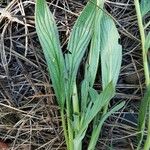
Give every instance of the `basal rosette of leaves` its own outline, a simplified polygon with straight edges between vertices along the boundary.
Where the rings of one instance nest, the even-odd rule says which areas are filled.
[[[118,43],[119,35],[117,29],[113,21],[110,17],[102,11],[104,4],[104,0],[90,0],[86,5],[82,12],[76,21],[70,35],[67,48],[69,52],[63,56],[60,44],[58,30],[54,18],[47,5],[45,0],[36,0],[35,17],[35,22],[37,34],[43,50],[47,64],[50,77],[56,97],[57,102],[60,108],[60,111],[64,133],[66,145],[68,150],[82,150],[82,142],[85,136],[90,123],[94,124],[93,125],[93,129],[91,134],[91,138],[88,146],[88,150],[94,150],[100,133],[101,132],[101,128],[104,122],[110,115],[124,106],[124,102],[122,102],[112,108],[108,109],[108,105],[110,101],[115,95],[115,88],[118,78],[121,65],[122,55],[122,46]],[[75,84],[77,80],[77,75],[80,64],[84,56],[85,52],[88,52],[88,56],[85,65],[84,78],[80,85]],[[102,91],[96,91],[93,87],[95,81],[96,75],[102,74]],[[97,71],[99,66],[101,66],[101,73]],[[106,108],[104,112],[104,108]]]

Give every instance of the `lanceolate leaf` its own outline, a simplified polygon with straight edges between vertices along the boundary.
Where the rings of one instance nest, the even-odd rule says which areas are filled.
[[[81,61],[84,54],[91,39],[91,38],[93,31],[93,21],[95,16],[96,0],[92,0],[92,2],[89,2],[86,6],[81,14],[77,20],[74,26],[71,34],[70,37],[68,45],[68,49],[70,52],[70,54],[67,54],[65,57],[66,61],[66,66],[68,73],[69,86],[69,90],[72,90],[72,86],[74,81],[76,77],[77,72]]]
[[[82,101],[81,110],[84,111],[86,109],[88,101],[88,94],[85,93],[85,89],[88,93],[90,87],[93,87],[93,83],[94,84],[97,72],[97,71],[99,64],[100,49],[101,43],[101,20],[103,13],[103,11],[98,7],[96,7],[96,14],[94,20],[93,30],[93,34],[92,36],[90,48],[89,52],[88,57],[85,68],[85,73],[84,80],[82,84],[81,95],[82,93]],[[99,6],[101,3],[101,8],[103,8],[104,2],[104,0],[99,0],[97,5]],[[85,85],[86,83],[86,87]]]
[[[120,45],[118,43],[119,35],[113,21],[110,17],[103,13],[101,17],[100,24],[99,23],[101,33],[96,33],[100,35],[100,45],[99,50],[100,48],[101,61],[102,79],[102,85],[103,89],[105,89],[111,80],[114,87],[116,86],[116,82],[117,82],[120,70],[121,64],[122,53],[122,49]],[[101,127],[105,120],[111,113],[109,112],[104,115],[105,117],[100,116],[96,115],[98,116],[94,119],[93,126],[94,126],[93,131],[91,137],[90,144],[88,148],[88,150],[93,150],[96,144],[100,133]],[[110,99],[107,104],[106,102],[105,105],[109,104]],[[114,110],[111,111],[115,111],[115,108]],[[96,21],[98,19],[97,17]],[[117,110],[117,107],[116,108]]]
[[[96,13],[94,21],[93,32],[91,43],[91,45],[88,58],[86,66],[85,79],[87,79],[90,85],[90,87],[92,87],[94,83],[96,76],[97,71],[99,62],[99,58],[101,47],[100,49],[101,45],[101,25],[102,21],[101,19],[103,15],[103,11],[98,7],[96,9]],[[97,5],[103,8],[104,3],[103,1],[105,0],[99,0],[97,3],[100,5]]]
[[[150,0],[141,0],[141,10],[142,16],[146,15],[150,10]]]
[[[108,84],[111,80],[113,83],[115,88],[117,82],[121,66],[122,54],[122,48],[120,44],[118,42],[119,38],[120,38],[116,27],[112,19],[108,16],[104,14],[102,19],[101,30],[101,61],[102,79],[102,85],[104,89]]]
[[[55,92],[59,105],[63,106],[64,105],[65,97],[65,89],[64,91],[65,85],[64,86],[65,82],[64,76],[65,66],[63,55],[61,51],[58,33],[57,29],[56,24],[52,15],[45,1],[46,0],[37,0],[36,4],[35,19],[36,30],[45,56],[47,62],[48,68],[52,81]]]

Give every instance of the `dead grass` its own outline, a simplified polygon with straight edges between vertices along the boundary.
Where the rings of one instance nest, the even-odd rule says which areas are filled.
[[[54,95],[49,80],[45,60],[35,31],[34,22],[34,0],[14,0],[10,1],[1,1],[0,8],[0,33],[1,37],[0,42],[0,90],[0,140],[8,143],[11,150],[58,150],[65,149],[64,140],[58,110]],[[133,150],[136,145],[136,136],[138,133],[136,129],[136,120],[134,124],[131,118],[131,124],[129,124],[129,119],[122,116],[128,113],[136,116],[138,109],[138,104],[140,101],[143,94],[143,71],[138,29],[133,2],[133,0],[106,0],[106,7],[108,11],[113,17],[118,27],[121,37],[120,41],[123,46],[123,61],[120,76],[117,87],[117,94],[112,103],[114,104],[121,100],[126,100],[126,105],[122,111],[115,114],[107,120],[103,129],[103,133],[100,137],[97,147],[98,150],[103,150],[110,149],[110,147],[115,150],[120,149]],[[62,47],[65,47],[73,24],[86,2],[83,0],[52,0],[49,4],[52,11],[56,18],[60,34]],[[95,85],[98,89],[101,85],[97,83]],[[122,118],[126,119],[126,122],[122,121]]]

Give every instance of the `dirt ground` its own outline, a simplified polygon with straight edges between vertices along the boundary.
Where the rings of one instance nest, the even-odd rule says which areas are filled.
[[[46,63],[35,31],[34,14],[35,0],[1,0],[0,3],[0,57],[0,137],[0,143],[6,144],[11,150],[65,150],[64,138],[60,120],[59,109],[55,100],[55,96],[52,89],[48,75]],[[127,102],[124,108],[110,117],[105,123],[97,145],[97,150],[105,150],[109,149],[114,150],[134,150],[137,144],[137,115],[140,103],[144,90],[144,80],[142,60],[140,40],[139,33],[133,0],[107,0],[105,4],[106,9],[112,16],[117,26],[120,36],[120,42],[123,47],[123,60],[119,80],[117,86],[117,93],[115,97],[111,102],[113,105],[123,100]],[[86,0],[49,0],[48,3],[52,12],[55,17],[59,31],[62,48],[66,46],[71,29],[76,19],[82,10],[86,3]],[[95,88],[101,87],[101,83],[97,81]],[[88,141],[89,136],[85,137],[85,146]],[[90,133],[90,128],[88,132]]]

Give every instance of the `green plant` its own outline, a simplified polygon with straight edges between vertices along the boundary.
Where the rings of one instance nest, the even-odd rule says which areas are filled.
[[[143,141],[144,132],[146,124],[147,114],[148,112],[148,130],[147,137],[146,141],[144,145],[144,150],[149,150],[150,148],[150,72],[149,68],[148,53],[150,46],[150,31],[147,35],[145,29],[150,25],[150,21],[146,24],[145,25],[144,17],[150,10],[150,1],[148,0],[141,0],[141,3],[139,3],[139,0],[134,0],[138,22],[139,29],[140,33],[142,49],[143,62],[145,78],[145,82],[147,89],[147,90],[141,103],[139,114],[139,120],[138,127],[141,132],[139,143],[137,149],[140,149],[142,141]]]
[[[88,146],[88,150],[92,150],[95,149],[96,143],[102,126],[105,120],[114,112],[118,110],[124,106],[124,102],[120,103],[110,110],[108,110],[108,105],[111,99],[115,94],[115,87],[118,77],[121,64],[122,52],[122,48],[118,43],[119,35],[112,19],[104,13],[99,7],[103,8],[104,0],[90,0],[85,7],[81,14],[78,18],[74,26],[69,39],[67,49],[69,52],[64,57],[60,45],[58,31],[53,16],[44,0],[37,0],[36,4],[35,19],[36,29],[47,63],[50,76],[55,93],[57,101],[60,107],[60,111],[66,144],[68,150],[78,150],[82,149],[82,141],[85,136],[90,123],[93,122],[93,130],[90,142]],[[76,84],[77,73],[82,59],[87,51],[89,44],[90,48],[88,51],[88,57],[86,61],[85,68],[84,78],[80,85]],[[101,60],[102,79],[102,84],[103,88],[101,92],[96,91],[93,87],[98,69]],[[102,110],[105,108],[105,111]]]

